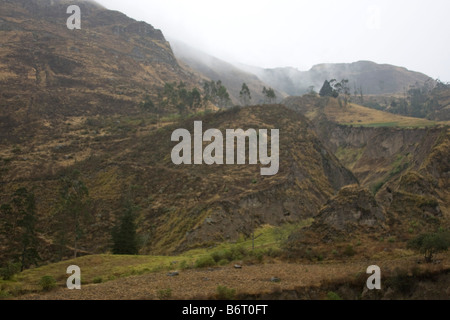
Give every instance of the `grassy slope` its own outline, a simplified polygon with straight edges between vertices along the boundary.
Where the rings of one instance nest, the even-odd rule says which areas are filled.
[[[316,96],[305,95],[301,97],[289,97],[283,102],[286,106],[299,111],[312,121],[324,114],[328,120],[341,125],[371,127],[391,127],[410,128],[431,127],[439,125],[449,125],[450,121],[431,121],[426,119],[403,116],[365,107],[357,104],[351,103],[346,106],[341,106],[337,99],[329,98],[319,98]]]
[[[93,255],[56,263],[25,271],[18,275],[11,281],[0,281],[1,293],[2,298],[47,299],[161,299],[161,293],[169,290],[173,299],[200,299],[211,298],[215,296],[218,284],[237,289],[239,295],[270,294],[284,290],[295,290],[327,283],[352,283],[364,275],[370,260],[381,266],[384,275],[393,275],[398,268],[405,270],[415,270],[420,273],[446,270],[450,267],[449,254],[441,254],[442,265],[423,265],[418,267],[416,262],[420,257],[394,241],[378,240],[370,245],[370,259],[367,255],[368,244],[355,244],[355,250],[365,257],[363,262],[360,255],[352,257],[339,254],[324,261],[313,259],[305,259],[298,263],[292,263],[278,260],[273,253],[279,250],[282,240],[295,229],[309,226],[312,222],[312,218],[295,225],[286,225],[282,227],[263,226],[257,230],[256,235],[260,235],[255,241],[255,252],[264,254],[263,259],[257,260],[257,254],[249,255],[222,264],[210,265],[214,268],[197,267],[195,262],[225,251],[240,252],[244,248],[250,251],[252,244],[251,240],[242,238],[234,244],[221,244],[214,248],[193,250],[177,256],[133,256]],[[82,282],[82,290],[66,290],[65,283],[67,278],[66,269],[71,264],[77,265],[81,268]],[[57,288],[47,293],[43,292],[38,283],[43,275],[50,275],[57,280]],[[167,277],[166,272],[177,270],[181,273],[176,277]],[[281,283],[274,283],[269,280],[274,276],[281,278]],[[233,268],[234,263],[244,264],[242,270]],[[318,295],[321,300],[327,297]]]
[[[374,127],[395,127],[408,128],[429,127],[441,124],[449,124],[450,122],[442,122],[426,120],[427,119],[416,118],[397,115],[382,111],[369,108],[355,104],[350,104],[346,107],[342,108],[335,101],[331,101],[325,109],[325,113],[329,119],[340,124],[357,126]]]
[[[0,280],[0,287],[4,292],[23,293],[40,291],[39,280],[44,276],[48,275],[53,277],[61,287],[65,286],[67,276],[65,272],[67,267],[71,265],[78,265],[82,271],[82,284],[90,284],[98,281],[105,282],[134,275],[138,275],[163,271],[189,269],[199,267],[199,263],[206,258],[214,255],[229,254],[230,256],[228,263],[235,261],[249,261],[255,259],[260,261],[262,256],[272,255],[278,251],[283,240],[294,230],[308,226],[312,223],[313,219],[307,219],[295,224],[290,224],[280,227],[275,227],[268,225],[262,226],[256,230],[254,243],[255,249],[254,254],[250,253],[252,246],[252,239],[242,237],[234,243],[223,243],[211,248],[203,248],[191,250],[175,256],[135,255],[114,255],[108,254],[90,255],[46,265],[37,268],[26,270],[16,276],[10,281]]]

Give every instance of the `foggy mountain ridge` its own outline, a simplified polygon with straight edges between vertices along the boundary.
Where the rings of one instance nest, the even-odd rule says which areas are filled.
[[[169,39],[170,45],[176,58],[198,73],[211,80],[216,81],[220,80],[228,90],[233,104],[240,104],[239,97],[243,82],[247,84],[251,92],[251,104],[257,104],[264,102],[264,96],[262,92],[263,87],[269,87],[270,85],[261,81],[256,74],[246,71],[230,63],[210,55],[200,50],[196,49],[185,43],[174,39]],[[281,100],[289,95],[282,90],[275,91],[278,100]]]
[[[237,63],[233,63],[222,60],[175,39],[170,39],[170,43],[176,57],[197,72],[214,81],[221,80],[228,89],[234,103],[239,103],[239,93],[242,83],[246,82],[256,99],[252,99],[252,103],[257,103],[264,100],[261,90],[262,86],[271,87],[276,90],[277,97],[299,96],[308,92],[312,86],[316,92],[320,90],[325,80],[335,79],[339,81],[348,78],[351,92],[362,90],[365,95],[388,95],[402,94],[412,86],[422,86],[426,81],[435,81],[425,74],[409,70],[405,68],[388,64],[380,64],[370,61],[363,60],[351,63],[326,63],[315,65],[308,71],[302,71],[293,67],[264,68]]]
[[[282,90],[292,96],[301,95],[307,92],[312,85],[315,91],[319,91],[325,80],[335,79],[337,80],[348,79],[351,91],[362,89],[363,93],[371,95],[390,94],[401,94],[411,86],[418,85],[422,85],[428,81],[432,81],[433,79],[422,73],[409,70],[405,68],[387,64],[380,64],[370,61],[362,61],[364,60],[351,63],[325,63],[316,65],[307,71],[301,71],[292,67],[287,67],[268,69],[240,64],[239,67],[258,76],[263,81],[277,89]]]

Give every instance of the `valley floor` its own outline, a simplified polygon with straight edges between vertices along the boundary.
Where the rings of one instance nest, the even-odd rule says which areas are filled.
[[[200,300],[217,298],[217,289],[219,285],[236,290],[235,298],[240,299],[325,299],[330,298],[330,291],[336,291],[338,296],[347,299],[450,299],[450,255],[446,254],[439,256],[439,263],[427,264],[418,264],[419,256],[384,261],[380,264],[382,280],[382,289],[378,292],[370,292],[364,287],[367,279],[366,268],[376,262],[372,261],[339,263],[302,264],[282,262],[254,265],[244,265],[240,270],[232,264],[226,266],[206,269],[191,269],[180,271],[178,276],[168,276],[166,272],[159,272],[121,278],[103,283],[82,285],[81,290],[70,290],[60,287],[48,293],[30,294],[19,297],[19,299],[36,300],[146,300],[162,299],[162,292],[171,292],[165,298],[181,300]],[[280,282],[271,282],[272,277],[280,278]]]

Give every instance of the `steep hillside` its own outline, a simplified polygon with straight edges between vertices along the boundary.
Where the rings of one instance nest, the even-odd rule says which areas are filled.
[[[314,86],[315,90],[319,91],[325,80],[335,79],[339,80],[348,78],[351,91],[362,89],[364,95],[368,95],[391,94],[402,93],[412,85],[423,85],[426,81],[432,79],[424,74],[408,70],[404,68],[385,64],[378,64],[368,61],[359,61],[351,64],[322,64],[314,66],[308,71],[300,71],[294,68],[284,68],[266,69],[242,66],[243,69],[256,75],[263,81],[278,90],[283,91],[292,96],[297,96],[306,93],[310,86]]]
[[[131,114],[139,112],[138,105],[148,93],[153,99],[166,82],[183,81],[190,86],[198,85],[198,79],[180,67],[161,31],[144,22],[138,22],[119,12],[107,10],[91,1],[69,1],[27,0],[11,1],[1,0],[0,5],[0,84],[1,88],[0,111],[0,135],[5,139],[13,140],[24,139],[29,136],[30,130],[39,131],[45,129],[45,120],[53,125],[59,123],[65,116],[83,116],[101,114]],[[66,25],[66,21],[70,15],[65,12],[69,4],[78,4],[81,10],[81,30],[69,30]]]
[[[445,132],[448,122],[434,122],[423,119],[394,115],[384,112],[352,104],[341,108],[335,99],[320,98],[310,95],[306,95],[302,97],[289,97],[283,102],[286,106],[307,116],[315,125],[316,131],[323,141],[345,166],[353,172],[361,184],[376,190],[387,181],[403,172],[408,168],[420,166],[441,134]]]
[[[291,249],[305,254],[305,246],[335,240],[347,242],[351,239],[358,238],[370,242],[380,237],[395,237],[402,242],[419,233],[449,228],[450,219],[449,213],[448,158],[449,129],[447,122],[435,123],[421,119],[396,116],[354,105],[342,107],[333,99],[320,98],[312,95],[306,95],[302,97],[290,97],[284,101],[285,105],[308,117],[313,123],[316,132],[323,142],[355,176],[364,189],[353,187],[344,189],[323,207],[312,226],[305,231],[292,235],[289,245]],[[367,229],[367,218],[376,228]],[[321,250],[327,250],[324,245]],[[367,245],[368,250],[373,246]]]
[[[242,70],[231,64],[211,56],[193,48],[179,41],[170,41],[176,57],[198,73],[214,81],[221,80],[229,91],[233,103],[237,105],[241,105],[240,92],[242,88],[242,84],[246,83],[250,90],[252,99],[249,104],[255,105],[263,103],[265,98],[262,92],[263,87],[270,87],[269,85],[261,81],[254,75]],[[285,98],[287,94],[277,89],[276,94],[279,100]]]
[[[119,125],[115,120],[89,119],[69,127],[80,137],[71,144],[57,145],[46,150],[47,157],[35,150],[26,156],[20,150],[4,156],[3,173],[3,203],[11,196],[11,192],[20,186],[35,190],[43,241],[54,243],[57,226],[53,216],[59,195],[60,179],[77,168],[90,191],[90,219],[79,249],[93,253],[107,252],[110,247],[110,231],[116,223],[116,215],[122,214],[124,201],[130,201],[139,206],[138,232],[143,242],[142,253],[168,253],[235,239],[241,235],[249,235],[253,229],[263,224],[280,225],[314,216],[322,205],[343,186],[355,183],[355,179],[322,144],[310,127],[309,122],[302,116],[281,106],[273,105],[230,110],[213,114],[193,117],[160,127],[149,125],[145,117],[135,122],[121,118]],[[203,120],[203,129],[216,128],[223,132],[227,129],[263,129],[280,128],[280,170],[276,176],[261,176],[259,165],[212,165],[173,165],[171,158],[171,149],[177,144],[170,141],[174,129],[183,128],[193,132],[194,120]],[[55,257],[55,248],[46,248],[47,258]]]

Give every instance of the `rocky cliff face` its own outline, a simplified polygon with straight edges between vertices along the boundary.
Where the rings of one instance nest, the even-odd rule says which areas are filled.
[[[333,233],[350,233],[354,231],[358,228],[378,229],[382,228],[385,221],[385,214],[383,209],[377,202],[368,189],[361,188],[357,186],[343,187],[336,196],[329,200],[326,204],[320,211],[312,228],[319,226],[322,228],[328,228]]]
[[[339,124],[329,119],[326,112],[315,97],[287,98],[288,106],[307,116],[312,120],[316,132],[323,142],[337,157],[344,166],[353,172],[364,190],[355,187],[342,189],[338,196],[329,201],[321,210],[308,235],[313,239],[329,240],[334,239],[347,239],[343,234],[351,232],[380,235],[384,233],[396,236],[400,239],[407,239],[418,232],[433,231],[439,228],[449,228],[449,185],[448,181],[449,131],[447,126],[438,126],[427,128],[369,127],[357,127]],[[297,234],[292,237],[291,242],[293,250],[297,248],[308,237]],[[367,228],[372,225],[376,228]]]

